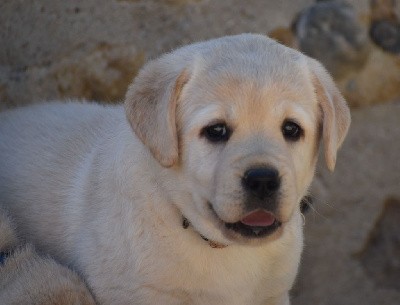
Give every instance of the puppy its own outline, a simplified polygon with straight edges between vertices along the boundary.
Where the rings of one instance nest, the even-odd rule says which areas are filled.
[[[14,215],[24,236],[40,249],[71,265],[82,273],[101,304],[289,304],[288,294],[296,275],[302,249],[302,221],[300,203],[312,180],[321,137],[328,167],[334,169],[337,151],[345,137],[350,123],[349,110],[329,75],[318,62],[261,35],[243,34],[189,45],[148,63],[139,74],[126,94],[125,108],[73,102],[37,105],[2,113],[0,117],[0,199]]]

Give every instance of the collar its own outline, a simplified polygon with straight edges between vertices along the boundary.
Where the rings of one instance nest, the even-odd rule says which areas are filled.
[[[11,254],[11,252],[9,251],[1,251],[0,254],[0,266],[5,264],[5,263],[7,259]]]
[[[212,248],[220,249],[224,248],[228,247],[227,246],[217,242],[210,240],[204,236],[199,233],[199,234],[204,241],[208,242],[209,246]],[[190,225],[190,223],[188,219],[186,217],[182,216],[182,226],[184,229],[188,229]]]

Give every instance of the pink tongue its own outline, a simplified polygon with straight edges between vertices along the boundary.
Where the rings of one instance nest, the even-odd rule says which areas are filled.
[[[272,225],[275,221],[275,217],[272,213],[262,210],[257,210],[249,214],[242,219],[241,220],[242,223],[249,226],[255,226],[266,227]]]

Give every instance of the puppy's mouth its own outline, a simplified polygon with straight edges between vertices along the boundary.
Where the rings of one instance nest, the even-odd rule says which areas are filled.
[[[240,221],[232,223],[224,222],[218,215],[214,209],[211,203],[208,203],[209,206],[216,218],[223,222],[227,229],[247,238],[260,238],[265,237],[273,233],[282,226],[282,223],[278,220],[274,214],[268,211],[262,209],[258,209],[251,212],[244,216]]]
[[[282,224],[275,216],[273,213],[260,209],[253,211],[245,216],[239,221],[234,223],[225,223],[225,227],[245,237],[252,238],[261,238],[271,234],[277,230]]]

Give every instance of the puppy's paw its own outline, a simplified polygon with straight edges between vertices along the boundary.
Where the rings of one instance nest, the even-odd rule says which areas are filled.
[[[21,242],[18,240],[14,225],[5,211],[0,210],[0,252],[1,256],[0,267],[0,304],[5,305],[14,305],[18,304],[35,305],[94,305],[95,301],[82,279],[73,271],[59,264],[51,258],[39,256],[31,245],[20,245]]]
[[[15,227],[6,211],[0,208],[0,252],[8,251],[9,250],[15,247],[18,243],[19,242],[16,234]]]

